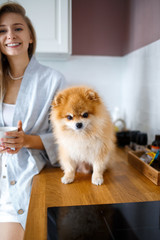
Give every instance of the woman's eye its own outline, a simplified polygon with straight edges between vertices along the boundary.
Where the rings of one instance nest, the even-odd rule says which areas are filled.
[[[16,28],[15,31],[22,31],[24,29],[20,28]]]
[[[0,34],[3,33],[5,33],[7,31],[3,29],[4,30],[0,30]]]
[[[88,117],[88,113],[86,111],[82,116],[83,118],[87,118]]]
[[[67,115],[67,119],[69,120],[72,120],[73,118],[73,116],[69,115]]]

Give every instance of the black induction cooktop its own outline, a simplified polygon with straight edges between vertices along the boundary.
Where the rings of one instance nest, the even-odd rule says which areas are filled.
[[[155,201],[151,202],[129,203],[97,205],[78,206],[58,207],[52,207],[48,208],[47,213],[47,225],[48,233],[47,231],[48,240],[160,240],[160,201]]]

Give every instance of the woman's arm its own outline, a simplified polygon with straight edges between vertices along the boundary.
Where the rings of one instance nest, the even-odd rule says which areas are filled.
[[[29,135],[25,134],[24,138],[24,142],[23,147],[28,148],[37,149],[44,150],[44,146],[40,137],[41,136],[35,135]]]

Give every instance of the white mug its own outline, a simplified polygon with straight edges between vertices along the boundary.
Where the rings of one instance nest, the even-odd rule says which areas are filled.
[[[7,132],[11,132],[18,131],[18,128],[16,127],[0,127],[0,138],[14,138],[12,137],[6,136],[5,133]],[[0,146],[0,150],[5,150],[6,148],[1,147],[3,148],[1,148]],[[12,148],[10,149],[14,150],[16,149]],[[1,141],[0,143],[1,145]]]
[[[9,137],[4,134],[7,132],[13,132],[18,130],[18,128],[16,127],[0,127],[0,138],[4,138],[7,137],[5,138]]]

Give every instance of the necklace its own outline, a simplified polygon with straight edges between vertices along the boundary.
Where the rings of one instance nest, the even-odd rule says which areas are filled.
[[[8,68],[8,73],[10,78],[13,80],[18,80],[22,79],[24,75],[19,77],[16,77],[16,78],[12,76]]]

